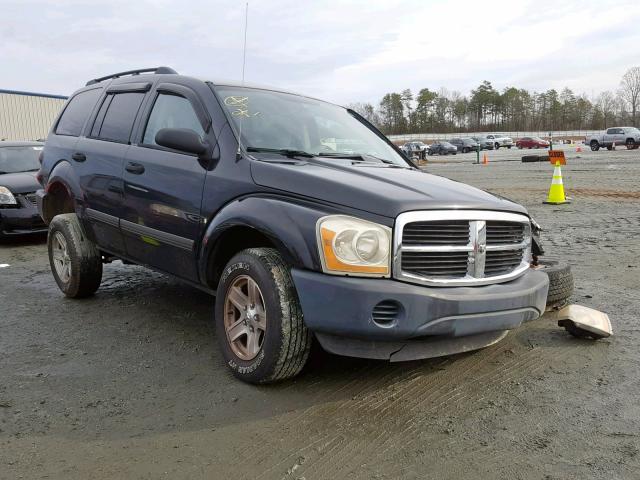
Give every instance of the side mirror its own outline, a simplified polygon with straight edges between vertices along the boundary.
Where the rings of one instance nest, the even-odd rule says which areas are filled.
[[[155,138],[156,144],[172,149],[200,156],[207,152],[208,145],[196,132],[190,129],[174,128],[165,128],[158,131]]]

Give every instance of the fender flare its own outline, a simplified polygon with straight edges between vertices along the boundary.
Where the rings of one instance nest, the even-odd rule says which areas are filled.
[[[217,244],[229,230],[235,227],[248,227],[256,230],[270,240],[292,267],[321,271],[321,264],[317,247],[316,232],[316,223],[319,218],[328,214],[334,213],[334,208],[288,197],[268,196],[264,195],[246,197],[234,200],[227,204],[211,218],[203,235],[198,254],[198,266],[200,279],[205,284],[209,283],[211,272],[207,271],[211,255],[215,254]]]
[[[80,211],[80,206],[83,202],[82,192],[78,178],[72,166],[66,160],[61,160],[53,167],[50,174],[44,189],[47,194],[43,199],[43,210],[42,214],[45,214],[51,203],[51,197],[50,190],[57,185],[64,187],[73,202],[75,212],[79,217]]]

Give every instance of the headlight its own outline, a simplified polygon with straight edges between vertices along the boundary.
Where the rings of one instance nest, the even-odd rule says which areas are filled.
[[[14,196],[11,191],[7,188],[3,186],[0,186],[0,205],[17,205],[17,202]]]
[[[341,275],[354,274],[364,276],[373,276],[388,277],[390,273],[390,256],[392,232],[388,227],[349,216],[336,215],[321,218],[317,224],[318,245],[324,273]]]

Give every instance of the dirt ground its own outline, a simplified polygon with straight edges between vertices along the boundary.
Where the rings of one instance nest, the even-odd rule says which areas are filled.
[[[479,352],[438,359],[400,364],[341,358],[316,351],[310,365],[297,380],[260,388],[240,383],[228,374],[215,344],[210,296],[146,269],[118,264],[106,265],[102,287],[93,298],[80,301],[64,300],[50,274],[43,240],[19,241],[0,246],[0,287],[0,479],[204,478],[213,479],[465,479],[640,479],[640,346],[638,318],[640,299],[640,151],[580,152],[568,148],[569,164],[563,169],[565,185],[574,203],[561,206],[542,205],[553,174],[551,165],[510,162],[522,153],[514,150],[490,153],[490,165],[472,165],[472,154],[430,163],[427,171],[479,186],[523,203],[543,226],[548,256],[571,262],[577,282],[574,301],[609,313],[616,336],[600,342],[575,340],[545,317],[510,333],[502,342]]]

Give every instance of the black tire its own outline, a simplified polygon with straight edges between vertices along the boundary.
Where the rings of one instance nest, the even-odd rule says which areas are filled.
[[[600,148],[599,143],[595,140],[594,140],[590,142],[590,147],[592,151],[598,151]]]
[[[255,384],[271,383],[294,377],[302,370],[309,356],[312,338],[303,321],[303,314],[288,266],[277,250],[268,248],[251,248],[236,254],[228,263],[223,272],[217,290],[215,309],[215,318],[216,334],[225,362],[235,376],[245,382]],[[244,360],[234,353],[227,336],[224,319],[225,303],[230,286],[240,276],[250,277],[259,287],[264,303],[267,325],[259,352],[252,360]]]
[[[83,298],[91,295],[99,288],[102,277],[102,258],[100,253],[93,242],[87,238],[75,213],[58,215],[54,217],[49,226],[49,231],[47,240],[49,261],[53,276],[61,291],[69,298]],[[59,248],[64,240],[65,249]]]
[[[539,262],[540,268],[549,276],[549,289],[546,304],[548,308],[555,308],[563,306],[567,304],[574,291],[574,280],[570,265],[561,264],[556,261],[541,260]]]
[[[626,146],[627,149],[629,150],[633,150],[635,147],[635,142],[634,140],[630,138],[631,139],[627,139]]]
[[[500,146],[500,144],[496,142],[496,143],[494,144],[495,150],[499,150]]]
[[[510,149],[513,147],[510,145],[508,145],[507,148]]]

